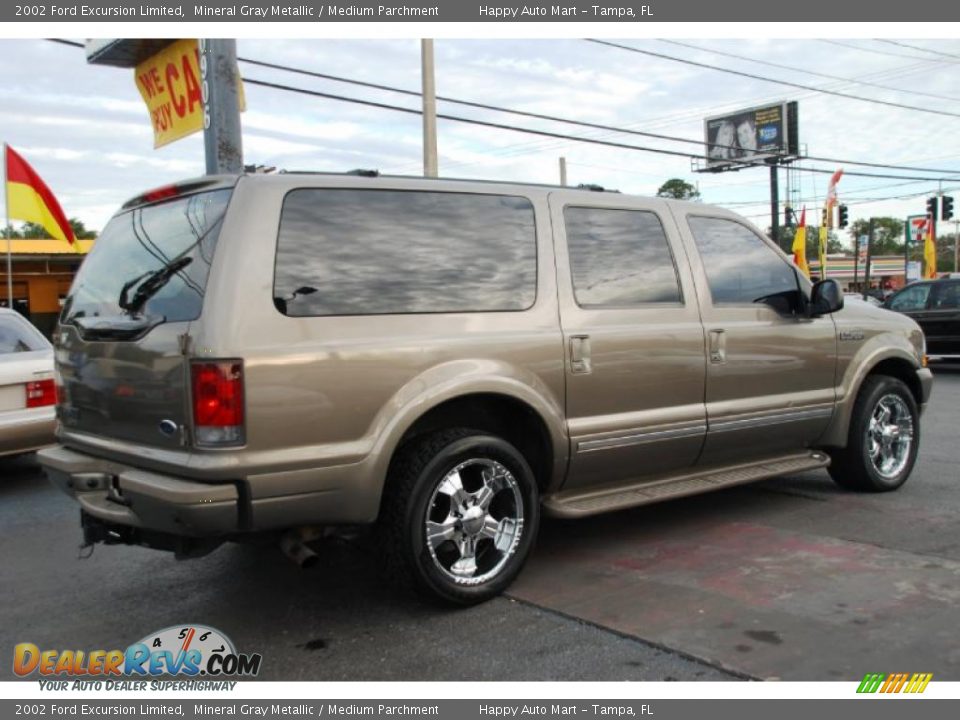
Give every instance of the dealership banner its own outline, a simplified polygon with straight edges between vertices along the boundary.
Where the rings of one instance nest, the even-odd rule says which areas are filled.
[[[833,0],[808,0],[803,3],[772,3],[765,0],[646,0],[642,2],[606,1],[599,4],[593,2],[529,3],[506,0],[392,0],[340,2],[320,2],[316,0],[249,0],[242,2],[219,0],[62,0],[27,4],[4,4],[0,9],[0,22],[193,22],[197,21],[238,22],[328,23],[333,22],[473,22],[496,23],[529,22],[569,23],[730,22],[894,22],[916,22],[934,18],[941,23],[960,20],[960,3],[946,3],[941,0],[915,0],[905,3],[888,0],[873,0],[868,11],[859,3],[838,3]]]
[[[148,111],[154,134],[154,147],[157,148],[204,129],[204,116],[202,87],[203,79],[198,41],[194,39],[181,39],[169,45],[136,66],[134,72],[135,82]],[[244,107],[242,83],[238,80],[239,95],[241,111]]]

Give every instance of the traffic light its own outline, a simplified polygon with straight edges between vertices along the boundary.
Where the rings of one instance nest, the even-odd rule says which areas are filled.
[[[848,210],[847,206],[842,204],[838,206],[838,228],[846,228],[848,225]]]
[[[953,206],[954,198],[951,196],[943,196],[941,206],[941,220],[947,221],[953,218]]]
[[[926,204],[928,216],[935,219],[937,217],[938,203],[938,198],[935,196],[927,199],[927,204]]]

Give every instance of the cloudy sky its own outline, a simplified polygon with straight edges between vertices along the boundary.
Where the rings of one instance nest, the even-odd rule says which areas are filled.
[[[799,100],[801,141],[812,156],[945,169],[960,178],[960,39],[878,40],[624,40],[623,44],[709,65],[946,113],[935,114],[826,95],[572,39],[437,40],[435,50],[438,95],[700,140],[704,117],[770,102]],[[203,173],[203,146],[199,134],[154,151],[149,121],[129,70],[86,65],[82,50],[39,39],[0,41],[0,138],[22,153],[52,187],[68,214],[99,230],[120,203],[139,190]],[[704,201],[733,207],[764,228],[769,224],[769,174],[762,168],[712,175],[693,173],[689,159],[541,137],[441,120],[439,124],[440,173],[445,176],[557,183],[559,156],[567,157],[570,184],[594,183],[632,193],[653,194],[667,178],[679,177],[699,185]],[[422,169],[420,117],[248,85],[242,135],[246,162],[287,168],[333,171],[372,167],[389,174],[419,174]],[[420,88],[419,40],[240,40],[239,56],[413,90]],[[841,200],[850,204],[852,219],[874,215],[904,216],[923,212],[925,195],[938,188],[935,180],[921,182],[846,175],[840,186]],[[681,151],[697,149],[691,145],[556,124],[440,103],[440,112],[558,132]],[[416,108],[417,98],[240,64],[243,76]],[[800,172],[789,174],[794,206],[820,207],[828,176]],[[846,166],[846,170],[902,176],[917,173]],[[942,184],[960,195],[960,179]],[[834,163],[807,161],[806,165],[834,169]]]

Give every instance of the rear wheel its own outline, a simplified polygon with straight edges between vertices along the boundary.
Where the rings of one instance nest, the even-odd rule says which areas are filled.
[[[435,433],[415,441],[402,450],[392,465],[378,523],[377,542],[387,570],[394,579],[431,598],[464,605],[485,601],[503,591],[516,577],[529,554],[539,525],[539,498],[533,473],[523,456],[505,440],[477,431],[458,429]]]
[[[915,398],[905,384],[897,378],[875,374],[865,380],[855,403],[850,425],[847,447],[831,451],[832,463],[829,471],[835,482],[848,489],[867,492],[883,492],[897,489],[907,480],[915,463],[919,442],[919,413]]]

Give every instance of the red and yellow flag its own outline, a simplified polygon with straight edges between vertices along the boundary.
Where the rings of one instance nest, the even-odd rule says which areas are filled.
[[[936,242],[934,234],[935,221],[932,217],[928,217],[926,225],[926,233],[923,256],[924,260],[924,270],[923,277],[927,279],[935,279],[937,275],[937,269]]]
[[[66,242],[76,249],[76,239],[69,222],[55,197],[48,187],[30,165],[9,146],[5,146],[6,187],[7,209],[8,218],[32,222],[42,226],[52,237]]]
[[[797,227],[792,247],[793,257],[795,263],[809,278],[810,272],[806,257],[806,241],[805,206],[801,213],[800,221]]]

